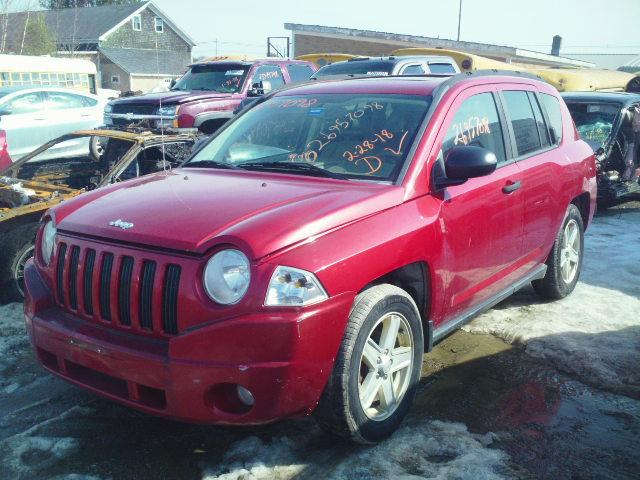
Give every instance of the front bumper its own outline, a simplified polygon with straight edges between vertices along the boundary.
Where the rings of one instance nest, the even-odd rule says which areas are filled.
[[[147,338],[118,331],[77,318],[56,306],[52,296],[31,260],[25,270],[25,316],[28,334],[38,360],[46,369],[65,380],[120,403],[160,416],[192,422],[226,424],[263,424],[285,417],[309,414],[315,408],[333,367],[333,362],[342,337],[353,298],[349,295],[336,296],[314,307],[287,311],[280,310],[271,315],[256,315],[217,321],[170,338]],[[242,407],[233,397],[237,385],[245,386],[253,395],[256,403],[250,408]],[[217,352],[225,350],[224,358]]]

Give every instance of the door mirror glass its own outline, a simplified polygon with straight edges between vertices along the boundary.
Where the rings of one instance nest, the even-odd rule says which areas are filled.
[[[268,81],[258,81],[260,82],[253,83],[248,93],[248,97],[258,97],[270,92],[272,89],[271,83]]]
[[[450,149],[445,160],[445,171],[447,179],[455,181],[465,181],[469,179],[488,175],[495,171],[497,164],[497,158],[494,153],[484,148],[475,146],[458,146]]]

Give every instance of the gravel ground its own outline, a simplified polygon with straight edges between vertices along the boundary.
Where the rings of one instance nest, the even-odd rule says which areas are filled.
[[[0,479],[255,479],[322,478],[345,479],[403,478],[457,479],[532,478],[640,478],[640,314],[640,271],[640,202],[630,202],[599,215],[587,235],[583,276],[574,294],[561,302],[543,304],[526,288],[441,343],[423,362],[423,378],[414,407],[402,428],[390,439],[374,448],[348,445],[324,435],[311,419],[289,420],[262,428],[236,429],[183,424],[150,417],[93,396],[43,372],[34,361],[25,336],[19,304],[0,307]]]

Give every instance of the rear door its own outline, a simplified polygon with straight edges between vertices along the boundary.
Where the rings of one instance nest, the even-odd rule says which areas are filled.
[[[510,155],[510,144],[505,143],[506,133],[504,118],[497,102],[497,89],[493,86],[471,87],[456,98],[444,123],[445,133],[442,142],[442,161],[446,161],[448,151],[455,146],[473,145],[483,147],[495,153],[498,160],[498,168],[488,176],[471,179],[461,185],[446,188],[441,209],[441,227],[444,233],[446,262],[449,267],[448,292],[448,318],[455,317],[475,307],[509,286],[520,275],[519,268],[523,254],[522,246],[523,224],[523,197],[517,183],[521,181],[520,171]]]
[[[540,96],[550,97],[544,101],[555,102],[548,106],[553,110],[553,115],[560,115],[558,99],[550,95],[537,93],[535,88],[519,85],[511,87],[505,86],[500,94],[504,104],[506,116],[517,164],[522,173],[521,187],[524,205],[523,230],[523,247],[529,267],[532,267],[544,260],[549,252],[562,219],[565,213],[565,205],[559,205],[558,198],[563,198],[562,192],[564,181],[570,181],[563,167],[567,160],[559,147],[562,135],[562,122],[554,128],[550,128],[550,121],[541,104]]]
[[[40,92],[30,92],[17,95],[4,101],[0,107],[0,128],[6,131],[7,140],[9,153],[14,161],[29,153],[56,136],[51,130],[45,108],[44,95]]]

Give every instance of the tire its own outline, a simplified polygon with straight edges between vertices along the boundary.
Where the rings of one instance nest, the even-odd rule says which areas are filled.
[[[564,219],[546,263],[547,271],[543,278],[532,282],[534,289],[543,299],[556,300],[564,298],[574,290],[579,278],[583,259],[584,243],[584,227],[582,217],[579,210],[574,204],[570,204],[568,208]],[[574,231],[576,236],[572,241]],[[567,249],[570,242],[571,248]]]
[[[16,242],[4,247],[3,258],[0,262],[0,303],[5,303],[14,301],[18,302],[24,300],[24,285],[23,281],[24,265],[29,258],[33,257],[34,245],[32,241],[25,241],[23,238],[22,242]]]
[[[416,304],[407,292],[393,285],[383,284],[369,288],[358,295],[355,300],[333,370],[315,413],[316,419],[325,430],[360,443],[369,444],[378,442],[386,438],[396,430],[411,406],[420,377],[424,347],[423,327]],[[361,388],[368,400],[360,401]],[[393,335],[393,325],[398,325],[397,335]],[[368,347],[365,354],[365,343]]]

